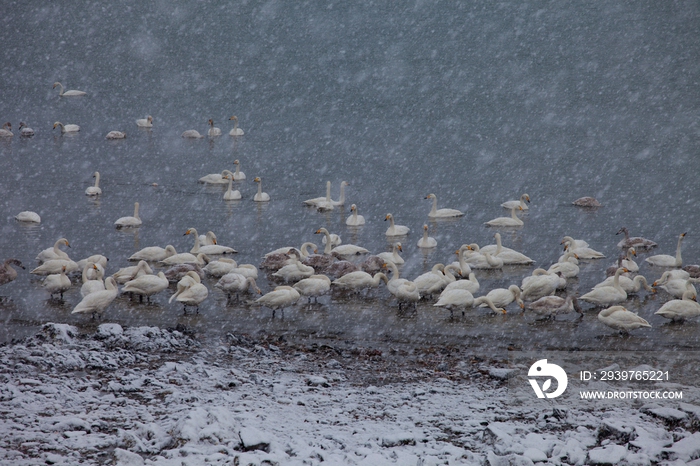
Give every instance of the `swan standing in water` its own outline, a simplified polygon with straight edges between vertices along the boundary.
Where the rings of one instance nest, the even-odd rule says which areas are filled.
[[[630,237],[629,231],[626,227],[622,227],[616,234],[617,235],[623,233],[626,237],[620,241],[617,246],[621,248],[629,248],[633,247],[639,250],[646,249],[650,249],[657,246],[656,242],[640,237]]]
[[[559,314],[574,312],[579,313],[581,317],[583,317],[583,313],[578,303],[577,297],[573,295],[568,295],[565,299],[558,296],[545,296],[533,302],[526,305],[526,309],[530,310],[535,313],[553,319]]]
[[[60,299],[63,299],[63,293],[68,290],[71,286],[71,282],[66,273],[66,266],[63,266],[59,274],[51,274],[46,277],[41,285],[49,292],[51,297],[55,294],[60,294]]]
[[[233,180],[236,181],[241,181],[246,179],[246,176],[244,172],[240,171],[240,161],[237,159],[232,163],[236,166],[235,171],[233,174]]]
[[[134,215],[130,216],[122,217],[115,221],[114,225],[117,229],[128,228],[137,228],[141,226],[142,222],[139,216],[139,203],[135,201],[134,208]]]
[[[288,286],[278,286],[273,291],[269,292],[256,300],[256,302],[262,306],[272,309],[273,313],[273,317],[279,308],[283,314],[284,308],[294,304],[300,299],[300,293],[292,287]]]
[[[580,297],[580,299],[594,304],[599,306],[603,306],[617,303],[625,301],[627,298],[627,292],[619,285],[620,275],[623,273],[628,273],[627,269],[622,267],[617,270],[613,279],[613,286],[603,286],[596,288]]]
[[[116,282],[120,284],[124,284],[129,281],[139,276],[149,274],[153,274],[153,271],[146,261],[140,260],[138,264],[134,266],[125,267],[120,269],[111,276]]]
[[[25,137],[31,137],[35,135],[35,133],[33,129],[29,127],[28,126],[25,122],[20,122],[19,127],[20,132],[20,136]]]
[[[657,287],[657,286],[664,290],[674,297],[679,298],[688,290],[692,290],[696,294],[696,290],[693,284],[698,282],[698,279],[684,278],[672,278],[672,275],[667,272],[665,272],[660,279],[654,282],[653,286]]]
[[[234,122],[234,127],[229,133],[230,136],[240,136],[244,135],[244,131],[238,127],[238,118],[235,116],[230,116],[229,121],[233,120]]]
[[[121,291],[124,293],[138,294],[140,298],[140,302],[143,302],[143,297],[146,296],[147,302],[150,301],[150,296],[158,293],[168,288],[169,282],[162,271],[155,275],[143,275],[135,278],[127,282]]]
[[[100,180],[100,173],[98,172],[94,172],[95,183],[94,186],[90,186],[85,190],[85,194],[88,196],[97,196],[102,194],[102,190],[99,186]]]
[[[480,288],[480,284],[476,278],[475,274],[470,272],[468,279],[459,279],[447,284],[447,285],[443,291],[443,293],[446,291],[456,289],[462,289],[470,291],[473,294],[477,293]]]
[[[516,210],[524,210],[519,206],[511,208],[511,217],[499,217],[495,219],[489,221],[485,223],[487,226],[494,227],[519,227],[524,225],[524,222],[516,216]]]
[[[106,135],[106,139],[111,140],[122,139],[126,138],[126,133],[121,131],[111,131]]]
[[[399,252],[402,252],[402,246],[400,242],[397,242],[392,245],[392,252],[383,252],[376,255],[385,262],[389,262],[390,261],[397,265],[401,265],[405,263],[404,259],[399,255]]]
[[[222,133],[220,129],[220,128],[214,126],[214,122],[213,119],[209,119],[208,122],[210,128],[207,133],[208,137],[213,137],[220,136]]]
[[[528,265],[534,263],[535,261],[521,253],[510,248],[503,247],[500,233],[495,233],[494,237],[496,241],[496,245],[487,245],[479,250],[482,254],[487,252],[498,258],[502,259],[505,265]]]
[[[363,216],[358,214],[357,207],[354,203],[351,206],[351,214],[346,221],[346,225],[351,226],[358,226],[365,225],[365,219]]]
[[[490,291],[484,296],[491,300],[494,306],[500,308],[504,308],[511,303],[515,301],[522,310],[524,307],[524,303],[521,297],[521,289],[516,285],[510,285],[507,289],[501,288],[497,288]],[[488,307],[488,302],[481,302],[477,305],[480,307]]]
[[[666,254],[652,256],[645,259],[647,263],[653,266],[666,267],[682,267],[681,249],[681,245],[683,240],[687,233],[688,232],[683,232],[679,237],[677,245],[676,253],[675,257]]]
[[[196,313],[199,313],[199,306],[208,296],[208,290],[205,285],[202,284],[200,276],[195,271],[190,271],[177,283],[177,291],[169,299],[169,304],[174,299],[183,304],[184,312],[187,313],[187,306],[196,306]]]
[[[59,259],[66,260],[70,260],[70,258],[66,252],[65,252],[58,248],[61,246],[71,247],[67,239],[65,238],[60,238],[55,242],[53,247],[42,250],[34,259],[40,262],[45,262],[51,260],[55,260]]]
[[[215,255],[236,253],[237,251],[232,248],[216,244],[210,245],[200,245],[200,241],[199,236],[196,229],[190,227],[182,236],[191,235],[194,237],[194,245],[190,252],[192,254],[210,254]]]
[[[73,309],[72,314],[85,313],[90,313],[94,316],[103,313],[107,306],[112,303],[117,296],[118,292],[118,288],[116,282],[112,277],[108,277],[105,281],[105,290],[91,293],[84,297],[82,301]]]
[[[71,90],[65,91],[63,86],[60,82],[56,82],[52,85],[54,90],[57,86],[58,87],[60,88],[59,92],[59,96],[63,97],[64,96],[82,96],[87,95],[87,93],[83,91],[75,90]]]
[[[388,283],[388,279],[385,274],[380,272],[375,274],[374,276],[364,271],[357,270],[344,274],[332,282],[335,287],[347,290],[358,291],[369,288],[377,288],[382,280]]]
[[[233,190],[232,187],[233,180],[233,176],[227,174],[224,178],[228,180],[228,186],[227,190],[224,194],[223,199],[226,200],[238,200],[243,199],[239,190]]]
[[[12,258],[7,258],[4,262],[0,267],[0,286],[15,280],[17,276],[17,271],[11,266],[14,265],[20,267],[25,270],[25,268],[19,260]]]
[[[635,248],[631,247],[627,249],[626,257],[621,261],[621,266],[627,268],[631,273],[635,273],[639,271],[639,265],[634,261],[633,257],[637,255]]]
[[[80,291],[81,297],[84,297],[94,292],[105,290],[104,280],[103,282],[104,274],[104,269],[100,268],[93,262],[88,262],[84,267],[82,275],[82,285]],[[90,270],[94,273],[95,278],[90,279],[89,274]]]
[[[142,119],[138,119],[137,118],[136,123],[138,127],[151,128],[153,125],[153,117],[149,115],[146,118]]]
[[[432,193],[427,195],[424,199],[432,199],[432,207],[428,215],[430,219],[431,218],[446,218],[459,217],[464,215],[464,213],[456,209],[451,209],[447,208],[437,209],[437,198],[435,194]]]
[[[518,206],[522,208],[522,210],[529,210],[529,206],[526,204],[531,202],[529,195],[525,193],[526,194],[522,194],[519,200],[513,200],[507,201],[501,204],[502,207],[509,209],[517,208]]]
[[[3,124],[2,129],[0,129],[0,137],[13,137],[14,135],[11,130],[11,123],[9,122],[5,122],[7,123]]]
[[[244,275],[237,273],[227,273],[221,277],[217,283],[214,286],[221,289],[227,293],[227,300],[231,300],[231,294],[235,292],[237,300],[240,293],[248,291],[257,293],[259,295],[263,293],[261,291],[257,286],[255,278],[251,277],[245,277]]]
[[[432,237],[428,236],[428,225],[424,223],[423,228],[423,237],[418,241],[417,246],[420,248],[427,248],[425,249],[434,248],[437,246],[437,241]]]
[[[156,246],[148,247],[144,248],[130,256],[128,260],[131,261],[138,261],[142,260],[149,261],[161,261],[168,257],[178,254],[175,249],[172,245],[168,245],[164,248]]]
[[[669,301],[662,306],[655,314],[674,321],[680,321],[700,316],[700,303],[696,302],[696,294],[691,290],[687,290],[680,300],[677,299]]]
[[[474,243],[466,246],[468,251],[475,251],[465,261],[472,269],[495,269],[502,268],[504,264],[503,260],[497,257],[492,256],[491,254],[487,252],[482,254],[477,244]]]
[[[580,240],[574,240],[570,237],[566,237],[561,241],[565,246],[565,251],[570,251],[575,253],[579,259],[598,259],[605,258],[604,254],[589,247],[582,247],[576,246],[575,241],[582,241]]]
[[[560,273],[563,277],[568,278],[573,278],[577,276],[580,270],[578,263],[578,256],[574,253],[569,251],[560,257],[558,262],[549,267],[548,272],[551,273]]]
[[[414,282],[399,277],[399,273],[397,265],[390,261],[386,261],[386,266],[391,270],[392,274],[391,279],[387,281],[387,288],[393,296],[397,299],[399,310],[405,305],[413,304],[414,310],[417,302],[421,299],[421,296],[417,286]]]
[[[20,222],[29,223],[34,223],[38,224],[41,223],[41,219],[39,215],[35,212],[31,211],[23,211],[15,216],[15,219]]]
[[[600,311],[597,319],[607,326],[620,331],[622,333],[627,334],[629,331],[644,327],[651,328],[651,326],[647,321],[636,314],[619,305],[617,305]]]
[[[407,226],[401,225],[396,225],[392,214],[388,213],[385,217],[385,221],[390,221],[390,227],[386,231],[385,236],[404,236],[408,234],[410,230]]]
[[[266,202],[270,201],[270,196],[266,192],[262,192],[261,183],[261,178],[257,176],[254,180],[254,182],[258,183],[258,189],[253,199],[256,202]]]
[[[292,286],[303,296],[307,296],[309,303],[313,297],[316,302],[319,295],[320,296],[330,292],[331,284],[331,280],[326,275],[316,274],[301,280]]]
[[[469,291],[465,289],[452,289],[450,290],[444,290],[437,301],[433,306],[438,307],[442,307],[450,310],[450,315],[454,316],[454,310],[461,310],[463,316],[465,313],[465,309],[473,306],[475,300],[473,294]]]
[[[80,127],[78,125],[74,124],[69,124],[65,125],[58,121],[54,123],[53,128],[54,130],[57,126],[61,128],[61,133],[71,133],[78,132],[80,131]]]

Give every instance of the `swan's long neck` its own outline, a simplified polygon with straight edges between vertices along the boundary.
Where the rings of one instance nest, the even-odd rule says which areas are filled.
[[[525,195],[522,195],[520,198],[520,203],[519,205],[524,209],[526,206],[525,199]]]
[[[652,291],[652,290],[651,286],[650,288],[645,277],[641,275],[637,275],[633,280],[634,286],[633,288],[635,292],[637,292],[641,289],[642,285],[648,291]]]
[[[228,187],[227,192],[228,194],[232,193],[232,187],[233,177],[229,177],[228,183]],[[238,174],[238,165],[236,171]]]
[[[59,96],[63,96],[64,94],[64,88],[62,84],[60,83],[58,83],[59,89],[60,89],[59,94]]]
[[[495,235],[496,243],[497,246],[495,255],[497,256],[497,255],[501,253],[503,249],[502,246],[501,237],[500,233],[496,233]]]
[[[192,250],[191,253],[196,253],[200,250],[200,245],[199,236],[197,232],[194,228],[190,228],[191,232],[190,234],[193,234],[194,238],[194,245]]]
[[[358,215],[356,207],[354,210],[353,208],[352,214],[354,223],[357,224],[358,220]]]
[[[392,276],[390,281],[398,280],[399,278],[399,272],[397,266],[392,262],[387,262],[388,267],[390,268],[392,272]]]
[[[140,203],[136,202],[134,208],[134,217],[137,219],[139,219],[139,204]]]
[[[617,289],[617,290],[621,290],[624,291],[621,287],[619,283],[619,278],[622,273],[623,273],[623,269],[622,268],[618,268],[615,274],[613,282],[613,287]]]
[[[678,241],[675,259],[675,264],[678,268],[682,265],[681,250],[681,245],[685,235],[681,235],[683,236],[680,236]]]
[[[437,200],[436,196],[433,196],[433,201],[431,210],[429,214],[431,216],[436,214],[437,210]]]
[[[326,238],[326,244],[324,250],[324,254],[328,255],[331,254],[332,246],[332,242],[330,234],[327,230],[323,232]]]
[[[372,279],[372,283],[374,286],[378,286],[380,282],[380,281],[384,280],[385,284],[389,281],[387,277],[384,273],[378,272],[380,273],[375,274],[373,278]]]
[[[502,310],[496,307],[492,300],[489,298],[485,296],[483,296],[474,301],[474,305],[476,306],[482,303],[486,303],[488,307],[495,312],[498,313],[502,312]]]
[[[343,181],[340,186],[340,195],[338,203],[342,206],[345,202],[345,187],[346,185]]]
[[[452,272],[452,270],[455,268],[451,265],[448,266],[444,268],[444,274],[448,282],[452,282],[456,280],[456,278]]]
[[[89,280],[87,276],[88,269],[93,265],[92,263],[88,262],[84,268],[82,272],[82,283],[86,283]]]
[[[257,193],[259,199],[262,195],[261,181],[258,181],[258,188]]]
[[[426,229],[424,229],[423,240],[424,243],[427,243],[428,239],[428,230]]]
[[[479,283],[474,273],[470,273],[468,279],[471,282],[478,286],[479,286]]]
[[[307,258],[310,254],[308,250],[309,247],[314,246],[316,246],[314,244],[309,242],[304,242],[306,243],[303,243],[300,249],[302,259],[303,258]]]
[[[331,200],[331,183],[329,180],[326,185],[326,202],[330,202]]]
[[[499,265],[498,261],[494,258],[487,252],[486,252],[482,254],[486,259],[489,265],[493,267],[495,267]]]
[[[394,244],[392,250],[392,256],[395,260],[400,257],[398,253],[398,245]]]
[[[95,182],[94,186],[95,188],[99,188],[100,176],[99,172],[95,172]]]
[[[516,215],[516,207],[515,207],[511,209],[511,218],[515,220],[519,220],[517,216]]]
[[[236,166],[235,175],[238,176],[240,175],[240,164],[236,164]],[[234,128],[235,130],[235,127]]]

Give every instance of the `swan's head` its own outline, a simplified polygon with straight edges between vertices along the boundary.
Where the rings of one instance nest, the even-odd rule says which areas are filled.
[[[350,209],[351,211],[352,212],[357,210],[357,208],[355,204],[352,204]]]
[[[55,82],[53,85],[52,89],[54,89],[59,86],[61,86],[61,83],[59,82]]]
[[[3,124],[3,128],[9,130],[11,130],[12,126],[11,128],[11,123],[9,122],[5,122],[7,123]],[[54,126],[55,128],[55,125]]]
[[[209,125],[213,127],[214,126],[214,122],[213,119],[209,119],[208,122]]]
[[[346,181],[342,181],[341,183],[341,187],[344,186],[349,186],[350,184],[350,183]]]
[[[71,247],[67,239],[63,238],[61,239],[61,243],[68,247]]]
[[[153,117],[149,115],[147,117],[147,121],[152,124],[153,120]]]
[[[526,193],[521,196],[522,199],[529,203],[531,202],[530,197],[527,193]]]
[[[24,122],[20,122],[19,127],[20,131],[23,128],[28,127],[26,123]]]
[[[192,234],[196,236],[197,234],[196,230],[194,228],[190,228],[182,235],[188,235]]]
[[[258,182],[259,184],[261,182],[261,178],[259,177],[255,177],[254,180],[254,182]]]
[[[403,250],[402,251],[402,246],[400,242],[397,242],[396,244],[396,248],[400,251],[402,252]]]
[[[385,219],[385,221],[393,219],[393,215],[389,213],[390,214],[386,214]]]
[[[473,243],[467,246],[467,249],[470,250],[477,252],[479,252],[479,247],[477,244]]]
[[[63,126],[63,124],[62,123],[57,121],[57,122],[54,123],[53,128],[54,129],[59,126]],[[9,123],[6,123],[6,125],[9,125]]]
[[[235,160],[234,160],[233,164],[235,165],[239,165],[240,163],[238,159],[237,159]]]
[[[436,198],[436,195],[432,193],[430,194],[429,194],[423,199],[432,199]]]
[[[239,121],[238,120],[238,118],[236,116],[232,116],[228,119],[231,120]]]
[[[622,234],[626,234],[628,233],[628,229],[626,227],[622,227],[616,234],[617,235]]]
[[[329,234],[328,230],[325,228],[320,228],[314,232],[316,233],[314,234]]]
[[[682,233],[679,237],[680,238],[684,238],[687,234],[687,232]]]
[[[631,255],[637,256],[637,254],[635,248],[631,247],[628,249],[628,253],[633,254]]]

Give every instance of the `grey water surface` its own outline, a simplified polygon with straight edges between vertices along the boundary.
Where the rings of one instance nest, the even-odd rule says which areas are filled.
[[[16,137],[0,139],[0,258],[17,257],[28,267],[15,281],[0,288],[0,342],[32,334],[45,322],[66,322],[89,331],[102,322],[187,328],[203,338],[218,338],[230,332],[302,340],[467,345],[483,352],[517,349],[696,350],[700,347],[698,320],[673,325],[653,314],[670,297],[662,292],[631,299],[625,304],[653,325],[623,338],[597,321],[597,310],[586,304],[583,320],[570,315],[545,323],[511,305],[505,317],[476,309],[454,318],[428,301],[402,313],[383,286],[364,297],[334,293],[310,306],[303,301],[279,314],[244,301],[230,304],[210,279],[205,280],[210,294],[197,315],[167,301],[173,288],[146,306],[121,295],[98,321],[70,312],[80,299],[78,283],[60,301],[49,299],[38,278],[28,274],[37,253],[64,236],[72,243],[68,254],[75,260],[99,253],[109,256],[108,274],[131,264],[126,259],[141,247],[173,245],[182,253],[194,245],[187,228],[216,232],[219,243],[237,248],[236,261],[258,265],[266,251],[311,240],[321,247],[320,226],[376,253],[390,249],[384,218],[387,212],[412,229],[404,244],[402,277],[413,278],[440,262],[451,262],[461,243],[491,244],[494,232],[483,222],[508,214],[499,204],[527,192],[533,201],[520,229],[500,229],[505,244],[537,260],[535,266],[507,267],[497,272],[477,272],[482,292],[519,282],[537,266],[547,267],[561,255],[564,234],[586,240],[607,259],[582,262],[580,277],[569,284],[569,291],[588,292],[620,254],[615,234],[621,226],[660,243],[654,253],[674,254],[678,234],[689,231],[683,246],[684,263],[700,262],[699,156],[700,72],[700,14],[698,2],[339,2],[272,2],[4,2],[0,19],[0,120],[12,122]],[[248,179],[235,184],[244,197],[241,201],[223,201],[224,187],[199,185],[198,177],[232,168],[237,158]],[[304,199],[323,196],[329,179],[336,199],[341,181],[348,181],[346,207],[322,214],[302,205]],[[428,193],[436,193],[440,207],[458,208],[467,214],[456,220],[428,221]],[[112,222],[131,213],[138,200],[144,225],[134,231],[116,231]],[[209,117],[224,131],[221,137],[187,141],[179,135],[190,128],[205,134]],[[38,212],[43,220],[39,226],[20,225],[13,217],[24,209]],[[416,245],[425,222],[439,246],[423,252]],[[344,224],[354,202],[368,224],[352,230]],[[605,206],[594,210],[573,207],[570,202],[582,196],[594,196]],[[103,194],[96,201],[83,194],[98,170]],[[51,128],[56,121],[81,125],[80,133],[69,137]],[[84,97],[59,97],[54,82],[89,93]],[[271,202],[252,202],[258,175]],[[229,137],[230,115],[236,115],[245,136]],[[20,138],[17,129],[22,120],[36,131],[34,138]],[[642,264],[640,272],[653,282],[663,271]],[[154,117],[153,129],[136,128],[136,118]],[[126,140],[106,141],[110,130],[127,131]],[[262,273],[258,283],[265,293],[275,287]]]

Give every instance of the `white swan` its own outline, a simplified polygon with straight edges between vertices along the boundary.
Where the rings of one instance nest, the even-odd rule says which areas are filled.
[[[572,248],[574,249],[585,248],[589,247],[589,243],[588,243],[584,240],[574,239],[573,237],[569,236],[564,236],[561,241],[560,244],[565,244],[568,242],[572,243]]]
[[[459,259],[451,264],[459,268],[460,272],[462,276],[466,276],[471,273],[471,266],[467,262],[465,258],[466,254],[474,254],[470,248],[470,245],[464,243],[455,253]]]
[[[332,205],[337,206],[344,206],[345,202],[345,187],[349,185],[350,185],[350,183],[346,181],[342,181],[340,184],[340,191],[339,200],[337,201],[333,201],[331,200]]]
[[[104,269],[99,267],[95,263],[89,262],[84,266],[82,277],[82,285],[80,291],[81,297],[84,297],[96,291],[104,291],[105,287],[103,279],[104,277]],[[89,273],[93,273],[95,278],[90,278]]]
[[[326,228],[319,228],[314,234],[325,234],[325,242],[324,255],[331,255],[342,258],[344,257],[365,254],[371,252],[367,249],[356,245],[350,244],[340,245],[332,248],[333,242],[333,238]]]
[[[526,309],[530,310],[537,314],[552,318],[559,314],[574,312],[580,313],[582,317],[583,313],[578,303],[577,297],[573,295],[568,295],[565,299],[558,296],[545,296],[533,302],[526,305]]]
[[[693,291],[689,290],[683,294],[682,299],[677,299],[669,301],[663,305],[660,309],[655,312],[655,315],[659,315],[667,319],[679,321],[700,316],[700,303],[695,301],[697,295]]]
[[[60,299],[63,299],[63,293],[68,290],[71,286],[71,282],[66,273],[66,266],[63,266],[60,273],[56,274],[51,274],[46,277],[41,285],[49,292],[51,297],[55,294],[60,294]]]
[[[488,307],[496,313],[500,313],[505,314],[507,313],[506,309],[502,307],[501,308],[497,307],[494,303],[489,297],[485,296],[480,297],[475,299],[473,305],[473,306],[484,307]]]
[[[254,177],[254,182],[258,183],[258,188],[257,192],[254,197],[253,200],[257,202],[266,202],[270,201],[270,195],[262,191],[261,184],[261,178],[259,177]]]
[[[230,130],[229,135],[232,136],[240,136],[244,135],[244,131],[240,128],[238,126],[238,118],[235,116],[230,116],[229,121],[233,120],[234,122],[234,128]]]
[[[202,270],[210,276],[219,278],[231,272],[235,268],[239,266],[236,261],[232,259],[228,258],[221,258],[221,259],[210,261]]]
[[[258,294],[262,294],[256,283],[255,278],[251,277],[246,277],[243,275],[236,273],[228,273],[220,278],[214,286],[221,289],[227,293],[227,299],[231,299],[231,294],[235,292],[237,298],[240,293],[248,291],[257,293]]]
[[[307,205],[316,207],[320,203],[324,202],[331,203],[331,181],[326,181],[326,193],[325,197],[318,197],[305,200],[303,203]]]
[[[246,176],[244,172],[240,171],[240,161],[237,159],[232,163],[236,166],[235,171],[233,174],[233,180],[237,181],[241,181],[246,179]]]
[[[578,247],[574,246],[570,240],[566,240],[564,244],[565,244],[565,250],[570,251],[575,253],[579,259],[598,259],[605,258],[604,254],[589,247]]]
[[[472,293],[465,289],[452,289],[450,290],[444,290],[441,294],[437,302],[432,306],[445,308],[449,310],[452,317],[454,310],[461,310],[463,316],[466,308],[471,308],[474,304],[475,299]]]
[[[496,241],[496,245],[487,245],[479,250],[482,254],[487,252],[503,260],[504,265],[528,265],[534,263],[535,261],[523,254],[510,248],[503,247],[500,233],[496,232],[494,236]]]
[[[623,333],[627,333],[632,330],[644,327],[650,328],[651,326],[647,321],[636,314],[619,305],[616,305],[601,311],[598,315],[598,320],[607,326],[617,330]]]
[[[427,195],[424,199],[432,199],[432,207],[428,215],[430,219],[431,218],[446,218],[459,217],[464,215],[464,213],[456,209],[451,209],[447,208],[437,209],[437,198],[435,194],[432,193]]]
[[[210,184],[228,184],[228,180],[227,176],[234,175],[231,171],[225,169],[220,173],[209,174],[202,177],[197,180],[201,183]]]
[[[397,242],[392,245],[392,252],[383,252],[376,255],[385,262],[390,261],[397,265],[401,265],[405,263],[404,259],[399,255],[399,252],[402,252],[402,246],[400,242]]]
[[[119,229],[126,228],[137,228],[141,226],[142,222],[139,216],[139,203],[135,201],[134,208],[134,215],[132,216],[121,217],[114,222],[115,228]]]
[[[683,232],[679,237],[677,245],[676,253],[675,257],[668,255],[657,255],[646,258],[645,261],[649,264],[653,266],[668,267],[682,267],[681,246],[682,242],[688,232]]]
[[[293,288],[297,290],[302,296],[307,296],[309,303],[313,297],[315,301],[320,296],[330,292],[331,284],[330,278],[325,275],[320,274],[316,274],[301,280],[293,285]]]
[[[650,249],[657,246],[656,242],[646,239],[642,237],[630,237],[629,231],[626,227],[622,227],[616,234],[617,235],[623,233],[626,237],[620,241],[617,246],[621,248],[628,248],[633,247],[640,250],[645,249]]]
[[[560,273],[563,277],[568,278],[573,278],[577,276],[580,270],[578,263],[578,258],[576,254],[569,251],[560,257],[558,262],[549,267],[548,272],[553,273]]]
[[[201,134],[196,130],[187,130],[183,132],[181,136],[182,138],[195,139],[203,138],[204,136]]]
[[[526,194],[522,194],[519,200],[510,200],[505,202],[500,205],[507,209],[511,209],[519,207],[523,210],[529,210],[529,206],[526,204],[531,202],[529,195],[525,193]]]
[[[143,275],[135,278],[127,282],[121,291],[126,294],[127,292],[139,295],[141,301],[143,301],[143,297],[145,296],[149,302],[151,296],[167,289],[170,284],[162,271],[155,275]]]
[[[660,279],[654,282],[653,286],[662,288],[664,290],[674,297],[679,298],[688,290],[692,291],[697,294],[697,291],[693,284],[698,282],[697,279],[685,278],[673,278],[669,273],[665,272]]]
[[[40,252],[35,259],[40,262],[46,262],[50,260],[65,260],[70,261],[68,254],[61,250],[58,246],[64,245],[70,247],[68,240],[64,238],[60,238],[60,239],[56,241],[53,247],[45,249]]]
[[[522,210],[523,209],[519,206],[511,208],[511,217],[499,217],[484,223],[488,226],[493,227],[519,227],[524,225],[524,222],[516,216],[516,210]]]
[[[209,119],[208,122],[210,128],[207,133],[208,137],[213,137],[220,136],[222,133],[220,129],[220,128],[214,126],[214,122],[213,119]]]
[[[502,268],[504,264],[503,260],[488,253],[481,254],[478,244],[473,243],[467,246],[467,250],[476,252],[465,259],[466,263],[473,269],[493,269]]]
[[[417,246],[420,248],[427,248],[425,249],[434,248],[437,246],[437,241],[432,237],[428,236],[428,225],[424,223],[423,228],[423,237],[418,241]]]
[[[53,85],[52,89],[54,89],[58,86],[60,88],[59,92],[59,96],[84,96],[88,94],[85,91],[73,90],[64,91],[64,89],[63,85],[59,82],[55,82]]]
[[[196,229],[192,228],[188,228],[183,236],[190,235],[194,236],[194,245],[190,252],[192,254],[208,254],[215,255],[236,253],[237,251],[230,247],[222,246],[217,244],[209,245],[200,245],[199,236]]]
[[[199,306],[208,296],[208,290],[205,285],[202,284],[199,275],[193,271],[189,271],[178,283],[176,293],[171,296],[168,302],[170,302],[174,299],[183,304],[184,310],[186,314],[187,306],[195,306],[197,314],[199,311]]]
[[[284,312],[284,308],[294,304],[299,300],[301,296],[297,290],[289,286],[278,286],[273,291],[269,292],[256,300],[256,303],[269,308],[273,310],[273,318],[276,311],[280,309]]]
[[[233,176],[227,174],[224,178],[228,180],[228,187],[223,197],[224,200],[238,200],[243,199],[239,190],[233,190],[232,187],[233,180]]]
[[[378,273],[373,276],[366,272],[357,270],[347,273],[332,281],[332,285],[339,288],[357,291],[368,288],[377,288],[382,280],[388,283],[388,279],[384,273]]]
[[[111,140],[122,139],[126,138],[126,132],[118,131],[111,131],[106,135],[106,139]]]
[[[59,259],[53,259],[43,262],[41,265],[30,271],[31,274],[42,275],[57,274],[61,272],[62,267],[66,266],[66,272],[69,273],[80,270],[80,268],[77,263],[71,260]]]
[[[410,230],[407,226],[400,225],[396,225],[392,214],[388,213],[385,217],[385,221],[390,221],[390,227],[386,231],[385,236],[403,236],[408,234]]]
[[[621,266],[627,268],[631,273],[635,273],[639,271],[639,267],[637,263],[632,259],[637,255],[635,248],[631,247],[627,251],[625,259],[622,259]]]
[[[450,283],[456,280],[451,271],[459,269],[451,265],[445,266],[439,263],[434,265],[431,271],[420,275],[413,280],[413,282],[422,296],[431,295],[440,292]]]
[[[581,300],[587,301],[596,305],[601,306],[613,304],[627,300],[627,293],[619,284],[621,274],[629,271],[622,267],[617,270],[613,279],[613,286],[602,286],[594,289],[580,297]]]
[[[31,137],[35,135],[35,133],[33,129],[27,126],[28,125],[24,122],[20,122],[19,127],[20,132],[20,136],[25,137]]]
[[[314,267],[308,266],[297,260],[293,260],[292,262],[282,267],[276,272],[272,274],[273,277],[280,278],[287,282],[291,281],[295,282],[315,274]]]
[[[480,288],[480,284],[476,278],[475,273],[469,273],[468,279],[459,279],[447,284],[447,285],[443,291],[443,293],[446,291],[456,289],[462,289],[470,291],[473,294],[477,293]]]
[[[13,137],[14,135],[11,130],[11,123],[9,122],[5,122],[7,123],[3,124],[2,129],[0,129],[0,137]]]
[[[210,261],[208,257],[203,253],[199,253],[195,256],[194,254],[190,253],[180,253],[170,256],[159,262],[160,265],[192,264],[196,264],[202,266]]]
[[[58,121],[53,124],[53,129],[60,126],[61,129],[61,133],[71,133],[78,132],[80,131],[80,127],[78,125],[74,124],[69,124],[65,125]]]
[[[96,171],[95,173],[94,171],[93,177],[95,178],[95,182],[93,186],[86,188],[85,193],[88,196],[97,196],[102,194],[102,190],[99,186],[100,178],[100,173]]]
[[[124,284],[129,281],[139,276],[149,274],[153,274],[153,271],[147,262],[142,259],[136,266],[132,266],[126,267],[120,269],[111,276],[116,282],[120,284]]]
[[[400,309],[406,304],[413,303],[415,305],[421,298],[418,288],[414,282],[399,277],[399,273],[397,265],[390,261],[386,261],[387,268],[391,269],[392,275],[391,279],[386,282],[387,288],[390,292],[397,300]]]
[[[15,219],[20,222],[29,223],[37,223],[37,224],[41,223],[41,219],[39,215],[35,212],[31,211],[22,211],[15,216]]]
[[[562,278],[557,273],[550,273],[543,269],[539,268],[532,272],[531,276],[525,277],[522,282],[522,297],[526,300],[536,300],[545,296],[552,295],[560,285],[560,281]],[[566,286],[566,282],[564,279],[564,286]]]
[[[142,260],[149,261],[161,261],[168,257],[178,254],[175,249],[172,245],[168,245],[164,248],[156,246],[148,247],[142,249],[131,255],[128,260],[131,261],[138,261]]]
[[[524,308],[524,303],[521,297],[521,289],[516,285],[510,285],[507,289],[503,288],[497,288],[490,291],[484,296],[491,300],[494,306],[500,308],[504,308],[511,303],[515,301],[521,309]],[[478,307],[487,307],[489,303],[485,302],[478,303]]]
[[[114,300],[117,296],[118,292],[118,288],[116,282],[112,277],[108,277],[105,281],[105,290],[91,293],[84,297],[80,303],[72,310],[72,314],[85,313],[91,313],[93,317],[97,314],[101,314]]]
[[[352,214],[346,219],[346,225],[351,226],[358,226],[365,225],[365,220],[364,216],[358,214],[357,206],[354,204],[352,204],[350,209]]]
[[[107,266],[108,258],[100,254],[96,254],[88,257],[77,262],[79,269],[84,270],[86,266],[90,263],[94,264],[96,270],[93,270],[93,268],[89,268],[87,272],[87,277],[89,280],[102,279],[105,273],[105,267]]]
[[[153,125],[153,117],[149,115],[145,118],[136,120],[136,123],[138,127],[151,128]]]

